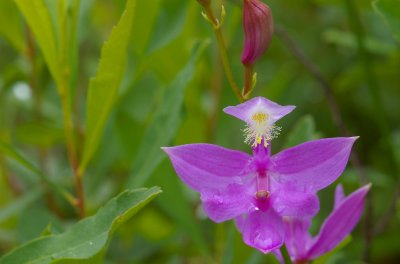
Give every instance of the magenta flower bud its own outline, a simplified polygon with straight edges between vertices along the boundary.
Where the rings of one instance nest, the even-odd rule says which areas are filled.
[[[243,13],[244,43],[244,47],[241,58],[242,63],[246,65],[251,65],[260,58],[267,48],[271,40],[273,31],[273,22],[272,13],[269,7],[265,4],[259,0],[243,0]]]

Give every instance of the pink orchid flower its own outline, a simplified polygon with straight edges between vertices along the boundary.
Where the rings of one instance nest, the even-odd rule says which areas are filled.
[[[264,253],[274,252],[283,245],[285,232],[283,217],[313,217],[319,210],[319,202],[316,192],[328,186],[340,176],[347,164],[351,149],[356,137],[342,138],[328,138],[307,142],[280,152],[271,156],[270,149],[270,141],[278,135],[279,129],[274,123],[293,110],[295,106],[281,106],[260,96],[238,105],[225,108],[224,112],[243,120],[247,126],[245,130],[247,143],[251,144],[253,151],[253,156],[240,151],[233,150],[210,144],[192,144],[163,148],[168,155],[176,172],[183,182],[192,189],[200,193],[204,211],[212,220],[218,223],[235,218],[238,229],[243,235],[244,243]]]

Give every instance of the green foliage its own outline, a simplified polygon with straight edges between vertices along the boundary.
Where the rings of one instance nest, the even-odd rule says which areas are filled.
[[[132,27],[135,3],[135,0],[128,0],[126,6],[125,10],[118,25],[114,28],[108,40],[103,46],[98,70],[96,76],[90,82],[88,92],[86,112],[86,129],[87,129],[85,146],[80,170],[85,172],[86,166],[98,147],[103,131],[105,124],[115,102],[123,75],[125,71],[125,67],[127,59],[126,54],[129,42],[130,34]]]
[[[174,81],[165,89],[159,106],[154,115],[154,119],[151,126],[149,126],[145,133],[138,151],[137,158],[133,165],[133,170],[128,181],[128,186],[130,187],[143,185],[154,170],[160,163],[165,156],[160,150],[160,146],[167,146],[173,139],[179,127],[181,120],[181,107],[183,102],[185,90],[193,77],[198,56],[202,53],[207,43],[203,42],[195,48],[189,61],[183,70],[179,73]]]
[[[397,39],[399,42],[400,40],[400,14],[398,10],[400,9],[400,2],[396,0],[377,0],[373,2],[373,6],[376,12],[378,12],[383,18],[390,28],[393,34]]]
[[[133,191],[126,191],[111,200],[93,216],[85,219],[81,221],[62,234],[56,235],[47,235],[27,243],[14,250],[0,259],[0,263],[20,264],[27,263],[73,263],[72,260],[85,260],[85,263],[99,263],[99,254],[103,253],[110,240],[110,236],[114,233],[117,228],[133,216],[139,210],[157,195],[161,192],[159,188],[154,187],[150,189],[141,189]]]
[[[24,16],[38,43],[51,73],[54,79],[57,83],[61,82],[62,74],[58,49],[57,45],[57,41],[55,31],[55,27],[52,20],[45,0],[34,0],[30,1],[18,0],[14,0],[22,14]],[[64,93],[67,91],[59,91]]]
[[[76,241],[83,241],[74,260],[65,254],[56,263],[276,263],[275,256],[262,254],[244,244],[243,239],[232,222],[216,224],[207,219],[202,210],[198,194],[187,188],[178,178],[161,147],[182,144],[205,142],[251,153],[251,148],[243,143],[243,123],[223,113],[224,107],[238,103],[224,75],[213,29],[203,18],[198,1],[167,0],[0,0],[0,255],[18,258],[48,257],[61,247],[70,250]],[[369,249],[371,263],[397,263],[399,259],[397,238],[400,233],[399,199],[393,194],[398,193],[398,171],[390,160],[400,162],[399,69],[400,9],[398,0],[314,0],[270,0],[276,31],[267,52],[254,67],[258,77],[253,96],[264,96],[281,104],[295,105],[297,109],[278,123],[283,129],[272,145],[273,152],[317,138],[345,136],[331,111],[333,102],[350,135],[360,137],[354,146],[365,176],[373,185],[371,198],[372,216],[368,215],[369,229],[357,227],[351,235],[352,240],[347,246],[339,247],[317,261],[331,263],[354,263],[365,255],[365,237],[376,232]],[[240,61],[243,44],[241,0],[211,0],[212,6],[219,20],[220,3],[224,4],[226,15],[221,28],[234,78],[240,87],[243,83],[243,67]],[[119,213],[129,215],[135,203],[129,199],[152,191],[127,192],[107,203],[111,199],[126,188],[160,186],[165,192],[114,233]],[[347,193],[361,185],[359,168],[350,163],[340,179]],[[321,211],[313,220],[313,226],[318,227],[332,207],[333,190],[329,188],[319,192]],[[78,180],[82,181],[85,213],[94,217],[81,220],[78,214],[79,200]],[[104,231],[96,241],[94,233],[100,229]],[[282,31],[292,40],[285,42]],[[101,225],[92,224],[101,216]]]
[[[315,139],[319,138],[318,137],[317,133],[315,131],[315,122],[312,116],[308,115],[305,116],[299,119],[293,128],[288,134],[286,137],[285,148],[292,147],[301,143]]]
[[[19,20],[18,15],[17,9],[13,0],[5,0],[0,2],[0,16],[8,23],[0,23],[0,35],[4,35],[7,40],[21,53],[25,47],[22,31],[22,26]]]

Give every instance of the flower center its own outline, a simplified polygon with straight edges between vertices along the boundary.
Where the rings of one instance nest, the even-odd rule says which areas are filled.
[[[280,127],[276,126],[271,122],[268,114],[262,111],[258,111],[253,113],[247,123],[247,127],[244,129],[245,137],[245,143],[255,147],[263,142],[264,146],[267,147],[270,141],[278,136],[280,131]]]

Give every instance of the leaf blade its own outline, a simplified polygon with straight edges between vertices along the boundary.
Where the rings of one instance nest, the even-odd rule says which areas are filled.
[[[86,110],[86,131],[87,129],[86,139],[82,161],[80,165],[80,171],[84,172],[90,160],[95,153],[97,149],[108,117],[111,111],[117,97],[118,91],[124,72],[127,61],[127,54],[128,44],[133,23],[135,4],[135,0],[128,0],[125,9],[117,26],[113,29],[107,42],[105,42],[102,48],[100,62],[96,76],[90,80]]]
[[[86,260],[96,256],[105,249],[112,233],[123,223],[160,193],[161,191],[157,186],[149,189],[142,189],[123,192],[111,200],[93,216],[87,218],[79,222],[67,231],[59,235],[53,235],[39,238],[31,241],[12,251],[0,259],[0,264],[15,263],[50,263],[54,261],[78,260],[79,259]]]
[[[53,21],[52,20],[47,6],[44,0],[33,0],[29,1],[21,0],[14,0],[25,19],[30,28],[34,34],[52,76],[57,83],[59,83],[62,75],[59,60],[57,42]]]
[[[161,104],[156,111],[154,119],[152,123],[146,131],[138,151],[137,157],[133,164],[132,171],[128,179],[127,186],[131,188],[134,187],[142,186],[147,180],[156,167],[160,164],[165,156],[159,148],[168,145],[175,135],[181,122],[180,115],[181,107],[183,103],[184,96],[184,92],[194,74],[195,68],[195,63],[200,54],[208,44],[208,42],[204,41],[195,48],[189,61],[185,67],[180,72],[175,80],[169,84],[165,91]],[[163,130],[162,134],[158,133]]]
[[[400,2],[396,0],[375,0],[372,5],[375,11],[384,19],[386,23],[389,27],[391,29],[392,33],[399,42],[400,40],[400,15],[398,11],[400,8]]]

